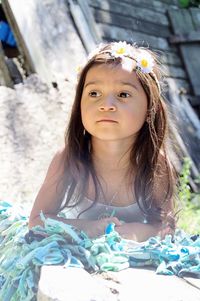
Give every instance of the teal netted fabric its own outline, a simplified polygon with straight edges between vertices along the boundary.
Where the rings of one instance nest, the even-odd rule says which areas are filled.
[[[63,265],[67,267],[71,267],[84,268],[89,271],[118,271],[131,267],[146,266],[150,265],[155,266],[157,274],[174,275],[182,277],[188,274],[200,278],[200,238],[198,237],[194,240],[183,232],[178,229],[173,239],[169,234],[162,240],[158,237],[152,237],[148,240],[142,243],[138,243],[128,240],[122,239],[115,229],[114,224],[108,225],[104,235],[92,240],[88,238],[86,234],[76,229],[70,225],[48,218],[41,214],[44,224],[44,228],[39,226],[34,227],[33,231],[28,231],[28,214],[23,212],[19,209],[14,208],[11,204],[4,202],[0,202],[0,300],[8,301],[31,301],[36,300],[36,295],[40,272],[41,265]]]

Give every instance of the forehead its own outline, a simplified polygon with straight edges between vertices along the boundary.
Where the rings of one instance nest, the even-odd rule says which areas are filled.
[[[102,64],[96,64],[91,67],[86,74],[85,83],[86,84],[89,82],[98,82],[107,83],[124,82],[128,82],[141,86],[140,82],[137,76],[135,71],[131,71],[131,72],[124,69],[121,64],[104,63]]]

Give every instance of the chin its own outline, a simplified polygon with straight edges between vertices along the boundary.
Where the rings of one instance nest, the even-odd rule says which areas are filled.
[[[98,135],[100,136],[95,136],[93,137],[99,140],[108,141],[115,141],[121,139],[121,138],[115,136],[107,135],[100,135],[102,136]]]

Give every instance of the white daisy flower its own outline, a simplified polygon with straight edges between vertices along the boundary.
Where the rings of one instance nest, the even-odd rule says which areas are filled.
[[[122,62],[121,60],[122,69],[123,69],[129,72],[132,72],[135,67],[135,63],[136,65],[135,61],[128,57],[123,57]]]
[[[121,42],[117,42],[113,44],[111,48],[111,52],[112,56],[116,57],[115,58],[119,57],[128,56],[132,56],[132,49],[131,45],[126,43],[125,41],[123,42],[119,41]]]
[[[137,54],[136,59],[137,63],[137,67],[144,73],[149,73],[153,71],[154,61],[153,56],[152,58],[151,54],[144,50],[139,50],[141,51]]]

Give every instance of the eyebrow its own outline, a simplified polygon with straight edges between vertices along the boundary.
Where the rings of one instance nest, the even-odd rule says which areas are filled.
[[[138,87],[134,84],[129,82],[117,81],[119,84],[130,86],[137,90],[138,90]]]
[[[102,81],[98,80],[97,81],[93,81],[89,82],[88,83],[84,85],[84,89],[85,88],[90,85],[99,84],[97,83],[102,83]]]
[[[117,81],[115,82],[123,85],[130,86],[135,89],[138,90],[138,87],[135,85],[129,82]],[[104,83],[102,81],[98,80],[96,81],[92,81],[87,83],[84,87],[85,88],[90,85],[98,84],[99,83]]]

